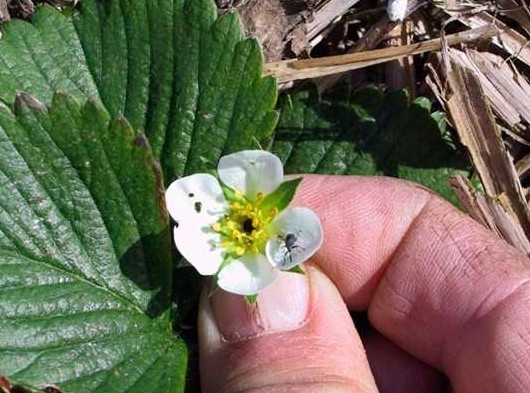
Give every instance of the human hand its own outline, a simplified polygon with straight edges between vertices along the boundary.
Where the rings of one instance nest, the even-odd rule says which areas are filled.
[[[203,393],[297,393],[442,392],[447,390],[447,377],[453,393],[528,393],[530,389],[530,261],[521,253],[438,197],[416,185],[386,178],[306,176],[295,202],[313,209],[321,219],[325,234],[324,245],[306,268],[307,275],[288,274],[260,295],[257,307],[247,306],[241,297],[218,291],[211,298],[203,292],[199,314],[200,368]],[[347,310],[366,312],[374,330],[361,338]]]

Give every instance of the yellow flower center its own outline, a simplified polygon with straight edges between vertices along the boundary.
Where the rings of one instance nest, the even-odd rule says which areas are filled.
[[[267,242],[270,239],[269,226],[278,213],[278,209],[274,207],[268,211],[265,211],[259,207],[264,195],[258,194],[255,202],[251,202],[244,197],[241,193],[236,192],[232,200],[229,201],[230,208],[228,213],[221,219],[210,227],[221,235],[221,246],[226,250],[227,254],[236,257],[241,256],[249,252],[256,253],[263,253]]]

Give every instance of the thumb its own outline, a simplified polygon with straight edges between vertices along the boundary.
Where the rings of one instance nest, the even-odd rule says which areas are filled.
[[[199,335],[201,380],[203,393],[269,393],[275,392],[334,393],[350,392],[365,393],[377,392],[364,350],[347,309],[339,293],[331,281],[321,272],[313,267],[306,267],[306,275],[284,272],[275,283],[260,295],[256,305],[246,305],[244,298],[220,290],[210,297],[203,291],[199,314]]]

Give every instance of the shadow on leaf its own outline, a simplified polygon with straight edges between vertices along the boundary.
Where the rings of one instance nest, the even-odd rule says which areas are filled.
[[[164,265],[164,261],[158,258],[157,252],[150,252],[150,250],[162,250],[167,249],[169,230],[169,226],[165,230],[157,234],[142,237],[142,239],[132,245],[120,259],[120,268],[123,274],[137,285],[141,289],[152,293],[153,295],[146,309],[146,313],[149,317],[154,318],[158,317],[171,308],[171,269]]]

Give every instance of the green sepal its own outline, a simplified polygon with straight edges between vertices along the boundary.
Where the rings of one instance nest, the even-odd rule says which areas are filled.
[[[231,202],[237,199],[236,196],[236,191],[232,188],[226,185],[221,181],[218,179],[222,189],[224,195],[228,202]]]
[[[280,212],[285,209],[290,203],[294,197],[297,189],[303,178],[302,177],[292,180],[283,182],[274,192],[266,196],[261,203],[260,206],[261,209],[266,212],[273,208],[277,208],[279,213]]]
[[[218,269],[214,276],[214,279],[217,286],[218,277],[221,271],[232,262],[235,258],[229,255],[227,256],[226,256],[221,264]]]
[[[299,274],[305,275],[305,271],[299,266],[301,265],[297,265],[288,270],[288,272]]]
[[[256,304],[258,299],[258,294],[253,294],[255,295],[247,295],[246,294],[245,299],[247,303],[247,304],[252,306]]]

